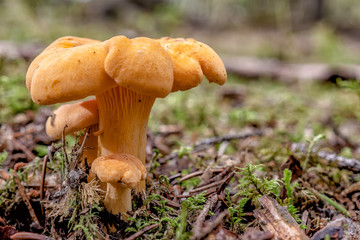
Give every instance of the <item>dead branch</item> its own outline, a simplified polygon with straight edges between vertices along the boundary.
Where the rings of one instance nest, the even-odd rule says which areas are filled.
[[[315,154],[320,158],[327,160],[328,162],[332,162],[336,163],[339,168],[345,169],[358,173],[360,172],[360,161],[356,159],[343,157],[338,155],[334,153],[329,153],[325,151],[319,151],[315,148],[312,154]],[[294,153],[298,151],[303,153],[307,153],[307,148],[305,144],[298,144],[294,143],[293,145],[292,143],[291,149]]]
[[[203,151],[205,146],[210,145],[216,144],[221,142],[247,138],[255,136],[260,136],[263,134],[261,130],[255,130],[251,132],[249,132],[227,135],[216,137],[208,138],[203,140],[196,143],[192,146],[187,146],[189,147],[193,147],[193,149],[191,153],[196,153],[202,151]],[[170,160],[174,159],[178,157],[179,153],[176,152],[168,155],[163,158],[158,163],[163,164]]]
[[[322,63],[300,63],[294,64],[282,62],[275,59],[260,59],[248,57],[229,57],[223,56],[222,58],[228,72],[244,78],[267,78],[283,82],[298,82],[305,83],[303,82],[325,81],[337,76],[347,79],[360,79],[360,66],[351,64],[343,64],[333,65]]]
[[[346,158],[342,156],[339,156],[334,153],[329,153],[325,151],[320,151],[317,153],[318,157],[322,158],[330,162],[336,162],[339,167],[342,168],[350,170],[357,173],[360,172],[360,161],[356,159]]]
[[[196,151],[200,147],[206,145],[211,145],[219,143],[226,141],[236,140],[238,139],[242,139],[255,136],[262,136],[263,132],[260,130],[256,129],[251,132],[240,133],[234,134],[225,135],[217,137],[208,138],[195,143],[194,146],[194,150]]]
[[[36,233],[26,232],[20,232],[13,234],[10,238],[10,239],[17,240],[30,240],[28,239],[37,240],[47,240],[51,239],[47,237]]]
[[[254,210],[254,216],[258,219],[261,226],[264,230],[271,232],[274,236],[275,240],[287,239],[296,240],[310,240],[302,231],[297,223],[286,208],[281,206],[276,200],[268,196],[262,196],[259,201],[264,210],[260,210],[258,209]]]

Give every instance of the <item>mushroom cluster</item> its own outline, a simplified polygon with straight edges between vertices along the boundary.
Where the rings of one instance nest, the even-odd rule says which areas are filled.
[[[86,127],[94,127],[95,134],[91,134],[96,144],[89,148],[96,150],[87,156],[93,173],[97,175],[100,181],[107,183],[107,191],[104,202],[108,211],[114,214],[120,213],[124,214],[131,209],[131,188],[141,192],[145,187],[146,170],[144,166],[145,160],[146,131],[150,112],[156,98],[164,98],[171,92],[188,90],[200,84],[204,74],[209,81],[222,85],[226,80],[226,72],[220,57],[206,44],[191,39],[171,38],[152,39],[143,37],[131,39],[121,36],[117,36],[103,42],[90,39],[74,37],[63,37],[55,41],[40,54],[30,65],[26,77],[26,84],[34,102],[43,105],[59,103],[82,99],[88,96],[95,95],[96,99],[64,105],[55,111],[46,124],[47,133],[55,139],[60,138],[63,130],[66,125],[65,135]]]

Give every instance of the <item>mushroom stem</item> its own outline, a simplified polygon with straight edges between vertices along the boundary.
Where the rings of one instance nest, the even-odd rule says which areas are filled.
[[[124,186],[120,183],[107,183],[107,190],[106,195],[104,200],[105,208],[109,210],[114,214],[122,213],[124,215],[128,211],[132,209],[131,202],[131,189],[128,188]],[[127,220],[124,218],[123,216],[123,220]]]
[[[107,91],[102,94],[96,96],[98,102],[99,114],[99,128],[104,130],[102,134],[99,135],[99,150],[100,156],[102,156],[113,153],[128,153],[138,158],[145,165],[145,158],[146,138],[147,126],[150,112],[155,100],[155,97],[144,95],[120,86],[118,86]],[[138,191],[142,191],[145,187],[145,182],[143,179],[136,188]]]

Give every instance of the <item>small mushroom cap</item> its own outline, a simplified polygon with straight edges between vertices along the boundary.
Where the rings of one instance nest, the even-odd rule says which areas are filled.
[[[92,164],[91,172],[95,173],[101,182],[112,183],[116,183],[121,182],[127,187],[132,189],[137,187],[138,183],[145,178],[147,172],[145,167],[141,161],[137,158],[130,154],[122,153],[115,153],[96,158]]]
[[[181,90],[182,91],[188,90],[199,85],[203,78],[203,74],[205,75],[209,82],[213,82],[221,85],[225,83],[227,78],[226,70],[222,61],[215,51],[207,45],[193,39],[173,38],[164,37],[158,40],[161,45],[168,53],[172,59],[174,71],[174,82],[172,92]]]
[[[64,128],[67,125],[65,129],[65,135],[75,132],[92,125],[98,124],[99,119],[98,112],[98,107],[96,99],[89,100],[73,103],[68,104],[64,104],[54,111],[52,115],[47,119],[46,126],[46,131],[47,135],[54,139],[61,139]]]
[[[115,80],[118,85],[142,94],[155,97],[166,97],[171,91],[173,84],[173,70],[171,58],[156,40],[144,37],[135,38],[131,40],[123,36],[116,36],[104,42],[108,49],[109,50],[105,61],[105,71]]]

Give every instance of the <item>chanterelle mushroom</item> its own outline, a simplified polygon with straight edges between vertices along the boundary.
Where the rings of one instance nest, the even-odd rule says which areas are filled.
[[[146,132],[149,114],[156,98],[166,97],[171,91],[186,90],[196,86],[201,82],[204,73],[211,82],[222,84],[226,81],[226,73],[223,63],[216,53],[208,46],[192,39],[174,39],[166,38],[155,40],[147,38],[139,38],[129,39],[123,36],[118,36],[103,42],[73,37],[66,37],[58,39],[42,52],[33,62],[29,68],[26,79],[28,88],[34,101],[39,104],[51,104],[79,99],[91,95],[95,95],[98,103],[99,113],[99,151],[102,156],[118,152],[131,154],[145,163]],[[144,189],[145,184],[142,180],[137,187],[138,192]]]
[[[140,160],[133,156],[133,155],[121,153],[116,153],[96,158],[92,165],[92,170],[97,176],[101,182],[107,183],[107,190],[104,202],[109,212],[116,214],[120,212],[124,214],[131,209],[131,189],[135,189],[139,182],[144,179],[146,175],[146,171],[145,167]]]

